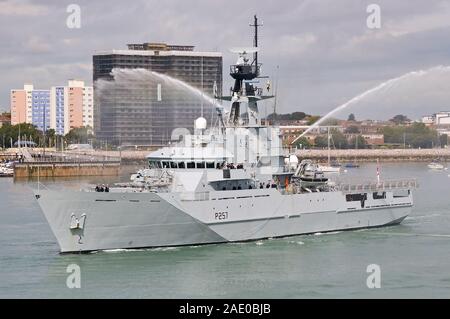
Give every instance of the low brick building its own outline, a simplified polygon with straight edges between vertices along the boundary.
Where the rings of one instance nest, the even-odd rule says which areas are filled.
[[[4,114],[0,114],[0,127],[1,127],[5,124],[10,124],[11,122],[11,117],[9,113],[2,113]]]

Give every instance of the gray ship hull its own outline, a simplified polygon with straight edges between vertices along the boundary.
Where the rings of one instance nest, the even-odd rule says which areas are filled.
[[[345,202],[345,195],[339,192],[282,195],[275,189],[262,190],[220,191],[207,193],[207,196],[182,196],[176,193],[105,193],[44,190],[39,192],[38,201],[63,253],[115,249],[192,245],[254,240],[266,238],[342,230],[376,227],[400,223],[411,212],[412,196],[397,198],[389,197],[381,201],[368,199],[362,208],[360,202]]]

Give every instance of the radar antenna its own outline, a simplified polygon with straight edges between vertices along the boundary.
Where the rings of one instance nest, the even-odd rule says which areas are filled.
[[[253,27],[254,27],[254,47],[257,48],[258,46],[258,28],[259,26],[263,26],[263,24],[258,24],[258,19],[255,13],[254,18],[254,23],[249,25]],[[258,62],[258,53],[257,51],[253,53],[254,55],[254,63],[257,67],[257,76],[259,75]]]
[[[264,78],[260,76],[261,65],[258,61],[258,27],[263,25],[258,23],[258,20],[255,14],[253,24],[249,24],[254,28],[254,36],[253,47],[239,47],[229,50],[232,52],[238,54],[238,58],[235,64],[230,66],[230,76],[235,80],[233,85],[230,89],[230,96],[223,96],[219,99],[231,101],[231,106],[226,123],[230,126],[235,126],[248,125],[254,127],[261,124],[257,102],[274,97],[270,95],[263,95],[263,88],[257,86],[259,81],[254,79]],[[247,106],[247,118],[241,118],[241,103]],[[253,54],[253,60],[249,60],[248,54]],[[268,84],[268,94],[270,86]]]

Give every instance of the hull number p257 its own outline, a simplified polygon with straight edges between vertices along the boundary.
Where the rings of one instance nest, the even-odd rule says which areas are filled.
[[[218,212],[214,213],[214,216],[215,220],[219,220],[219,221],[228,219],[228,212]]]

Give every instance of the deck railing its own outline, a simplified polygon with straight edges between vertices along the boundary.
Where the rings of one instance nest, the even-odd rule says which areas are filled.
[[[357,183],[342,183],[335,186],[344,193],[365,192],[374,192],[392,190],[406,190],[416,188],[418,187],[418,183],[416,179],[401,179],[397,180],[386,180],[378,182],[374,181],[375,182]]]

